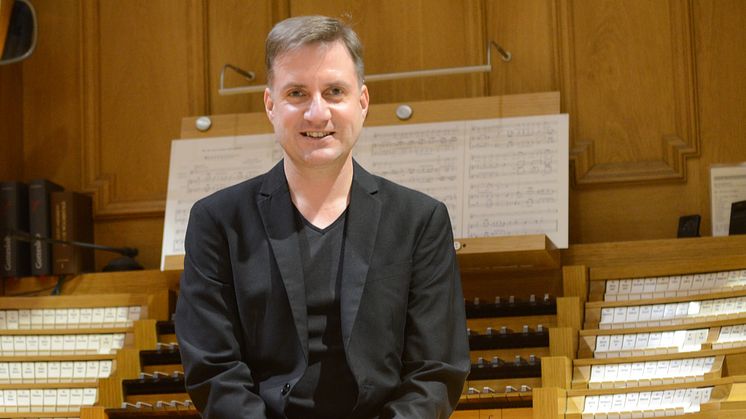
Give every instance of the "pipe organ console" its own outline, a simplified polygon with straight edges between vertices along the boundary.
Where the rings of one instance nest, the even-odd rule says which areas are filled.
[[[464,290],[472,365],[461,399],[453,418],[499,418],[509,415],[513,418],[532,418],[533,390],[542,386],[543,359],[551,355],[550,344],[550,330],[558,325],[558,296],[562,293],[559,253],[543,236],[522,238],[494,238],[463,240],[457,246]]]
[[[680,242],[684,253],[695,241],[651,241],[643,244],[652,248],[636,251],[636,257],[645,253],[650,256],[642,260],[631,257],[625,262],[623,253],[614,255],[615,263],[600,267],[588,266],[565,266],[565,272],[576,272],[572,278],[565,276],[565,281],[576,282],[570,288],[587,292],[578,294],[585,302],[582,306],[582,328],[576,331],[575,359],[548,359],[562,375],[554,380],[545,379],[542,388],[535,389],[534,418],[594,419],[664,417],[701,418],[729,418],[746,417],[746,405],[741,401],[746,395],[746,288],[746,258],[742,249],[731,255],[708,251],[707,243],[716,243],[716,239],[703,240],[694,263],[673,263],[664,256],[656,266],[656,246],[676,247]]]
[[[101,396],[99,382],[126,370],[128,365],[117,361],[118,353],[147,342],[147,328],[142,323],[143,319],[160,315],[160,307],[168,306],[169,297],[165,294],[149,295],[110,294],[112,295],[44,297],[0,297],[0,391],[0,417],[77,417],[81,409],[96,404]]]
[[[587,264],[561,264],[560,252],[543,236],[462,239],[456,247],[462,274],[472,367],[453,418],[613,419],[658,417],[705,418],[746,418],[746,237],[650,241],[637,243],[593,245]],[[149,290],[116,297],[97,294],[62,297],[3,298],[0,313],[0,417],[78,417],[86,419],[200,417],[184,391],[182,368],[172,322],[168,321],[174,301],[163,294],[175,288],[171,273],[146,273],[140,288]],[[107,274],[98,274],[68,281],[68,286],[89,289]],[[158,290],[153,291],[153,275],[163,275]],[[131,273],[134,284],[143,273]]]

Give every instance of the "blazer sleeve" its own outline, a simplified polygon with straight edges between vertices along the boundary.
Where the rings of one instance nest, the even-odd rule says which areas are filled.
[[[182,362],[184,366],[187,391],[204,419],[237,417],[262,419],[267,417],[265,403],[254,391],[255,385],[248,365],[242,361],[241,347],[242,333],[238,316],[228,244],[225,232],[201,200],[195,204],[191,211],[185,241],[186,254],[175,316],[175,325]]]
[[[470,363],[464,304],[459,269],[453,245],[452,229],[445,204],[439,203],[432,213],[421,237],[417,240],[412,262],[413,271],[409,294],[401,383],[380,414],[381,418],[433,419],[438,418],[448,418],[457,404],[470,368]]]

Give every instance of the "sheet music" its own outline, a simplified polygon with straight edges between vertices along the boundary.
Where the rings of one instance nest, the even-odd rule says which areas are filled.
[[[569,152],[567,115],[553,115],[544,117],[507,118],[493,121],[474,121],[469,124],[466,151],[466,174],[469,181],[465,186],[468,200],[464,204],[463,237],[503,236],[545,233],[559,248],[568,248],[568,182]]]
[[[253,177],[267,171],[282,158],[282,150],[275,142],[273,134],[259,135],[177,140],[172,141],[161,263],[161,269],[164,269],[165,256],[184,254],[184,238],[190,210],[195,201],[216,191]]]
[[[739,165],[713,166],[710,171],[711,179],[712,236],[727,236],[729,231],[731,204],[742,200],[746,200],[746,162]]]
[[[538,116],[365,128],[352,155],[368,170],[393,181],[428,194],[444,202],[448,208],[456,238],[537,234],[547,234],[559,248],[568,247],[568,199],[569,165],[568,122],[567,115]]]
[[[465,126],[463,122],[453,123],[419,124],[406,126],[390,126],[366,128],[358,141],[353,152],[355,159],[368,171],[400,184],[427,194],[445,203],[448,209],[455,237],[463,237],[461,226],[464,176]]]
[[[356,160],[370,172],[432,196],[447,204],[455,238],[536,234],[545,234],[560,248],[568,247],[568,169],[569,163],[568,118],[566,114],[555,115],[374,127],[365,127],[352,153]],[[195,201],[217,190],[266,172],[283,156],[272,134],[263,135],[174,140],[172,146],[161,264],[163,270],[165,256],[184,254],[184,237],[190,208]]]

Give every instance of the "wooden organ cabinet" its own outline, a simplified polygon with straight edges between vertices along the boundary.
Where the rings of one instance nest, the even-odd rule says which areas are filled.
[[[576,360],[561,357],[549,359],[542,367],[552,368],[556,374],[535,392],[534,418],[597,419],[663,417],[710,418],[746,418],[746,269],[746,237],[736,237],[666,240],[638,242],[634,248],[619,246],[611,263],[605,262],[598,265],[564,267],[565,279],[584,302],[584,321],[575,341],[569,336],[566,345],[575,347]]]
[[[452,418],[532,418],[533,390],[542,387],[542,372],[545,358],[568,353],[552,343],[559,326],[570,326],[574,319],[566,314],[573,311],[579,312],[579,301],[578,297],[567,299],[560,296],[564,294],[559,250],[543,235],[531,236],[466,239],[458,240],[456,245],[461,271],[466,308],[472,367],[459,404]],[[575,331],[579,325],[576,314]]]
[[[152,319],[168,318],[172,301],[167,292],[152,294],[113,294],[34,297],[0,297],[0,417],[8,418],[51,417],[77,417],[84,406],[91,406],[107,397],[102,392],[101,383],[119,375],[126,374],[131,365],[122,354],[152,344]]]
[[[532,417],[532,390],[541,386],[541,359],[551,354],[549,338],[558,322],[557,306],[564,303],[556,297],[562,293],[559,251],[542,235],[510,238],[463,239],[456,244],[465,292],[472,359],[472,369],[454,418],[501,418],[507,410],[512,417]],[[184,385],[175,337],[166,330],[173,324],[161,321],[157,326],[158,346],[150,351],[139,350],[139,356],[126,351],[122,356],[129,356],[133,367],[127,376],[114,377],[101,383],[102,396],[97,406],[85,408],[81,411],[81,418],[104,418],[199,417],[183,391]],[[576,297],[571,303],[576,309],[579,305]]]
[[[719,418],[746,418],[746,236],[578,245],[559,252],[544,235],[503,238],[460,239],[456,244],[461,269],[470,338],[472,368],[453,418],[619,419],[652,417]],[[10,352],[0,355],[0,390],[3,394],[1,417],[80,417],[85,419],[199,417],[184,390],[184,381],[171,316],[179,272],[147,272],[83,275],[64,282],[61,297],[2,297],[1,302],[5,321],[0,338]],[[40,346],[27,336],[99,335],[117,332],[122,349],[102,353],[39,353]],[[56,309],[73,309],[73,317],[92,307],[127,308],[140,313],[138,321],[119,313],[122,323],[82,321],[68,321],[65,329],[51,322]],[[99,364],[99,376],[72,374],[72,380],[35,380],[22,371],[37,368],[33,363],[58,362]],[[51,391],[81,394],[90,396],[79,404],[64,394],[65,409],[51,408]],[[30,294],[29,286],[6,282],[5,294]],[[19,391],[24,399],[29,398],[29,409],[18,409]],[[44,289],[47,285],[30,278],[31,288]],[[13,340],[26,336],[25,350]],[[3,368],[10,372],[3,382]]]

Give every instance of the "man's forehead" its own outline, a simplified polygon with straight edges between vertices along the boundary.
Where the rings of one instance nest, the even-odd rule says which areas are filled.
[[[283,88],[290,86],[303,86],[309,81],[309,77],[319,75],[328,76],[324,84],[344,84],[357,83],[357,74],[354,62],[348,50],[340,40],[332,43],[316,43],[308,44],[283,52],[277,56],[273,69],[274,75],[273,84],[281,83]],[[330,57],[328,53],[333,50],[334,55]],[[355,78],[354,82],[347,79],[350,77]]]
[[[275,66],[282,65],[282,63],[300,56],[311,57],[315,55],[320,58],[326,56],[326,54],[333,50],[344,52],[344,55],[348,58],[350,63],[354,66],[353,58],[341,40],[338,40],[330,42],[321,42],[321,41],[303,44],[291,47],[277,54],[275,61]]]

